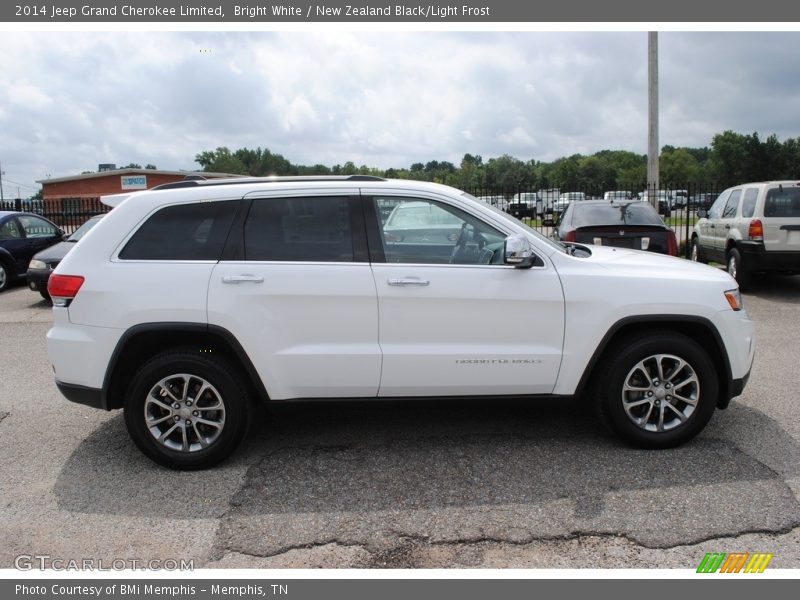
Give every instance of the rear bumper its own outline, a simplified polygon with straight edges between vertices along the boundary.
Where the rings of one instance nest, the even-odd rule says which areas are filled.
[[[737,248],[741,251],[744,263],[749,271],[771,271],[800,272],[800,252],[796,251],[767,251],[762,242],[755,242],[745,241],[737,244]]]

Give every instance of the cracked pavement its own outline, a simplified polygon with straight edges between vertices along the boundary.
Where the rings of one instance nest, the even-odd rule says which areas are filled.
[[[800,437],[794,381],[800,335],[800,277],[770,279],[745,296],[745,305],[757,325],[758,347],[753,373],[745,393],[725,411],[717,411],[707,429],[693,442],[674,450],[646,451],[628,448],[601,428],[581,402],[501,401],[326,402],[271,405],[260,410],[247,440],[231,460],[208,472],[176,473],[157,466],[141,455],[128,439],[120,412],[106,413],[66,402],[56,390],[44,347],[50,308],[24,286],[0,294],[0,354],[4,368],[0,383],[0,449],[5,459],[0,484],[0,567],[12,567],[14,555],[39,553],[64,558],[185,558],[199,567],[519,568],[695,568],[705,552],[761,551],[775,554],[770,568],[800,568]]]

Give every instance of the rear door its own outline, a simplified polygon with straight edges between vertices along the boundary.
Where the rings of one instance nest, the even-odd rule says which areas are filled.
[[[334,193],[324,190],[277,191],[250,196],[246,214],[234,228],[229,246],[211,276],[208,294],[208,319],[210,324],[223,327],[235,335],[252,361],[272,399],[339,397],[375,397],[378,390],[381,362],[378,340],[378,310],[375,286],[368,259],[363,216],[357,190],[338,189]]]
[[[763,208],[763,216],[764,244],[766,250],[780,252],[789,251],[800,252],[800,187],[799,183],[791,187],[787,185],[767,188]]]
[[[420,193],[414,197],[398,192],[365,197],[374,283],[378,293],[380,335],[383,363],[379,395],[383,397],[404,396],[445,396],[552,393],[561,361],[564,324],[564,300],[559,278],[552,266],[542,260],[539,267],[519,269],[503,264],[504,232],[498,224],[491,224],[455,206],[445,198]],[[427,205],[431,210],[418,213],[429,215],[436,222],[445,221],[458,223],[456,237],[404,244],[397,229],[385,230],[386,222],[378,218],[380,206],[391,203],[398,207]]]

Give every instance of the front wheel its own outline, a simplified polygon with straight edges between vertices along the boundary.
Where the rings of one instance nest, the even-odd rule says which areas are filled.
[[[4,291],[8,286],[10,282],[11,276],[10,271],[2,261],[0,261],[0,292]]]
[[[243,381],[234,367],[215,355],[189,350],[179,350],[159,354],[142,366],[129,386],[124,405],[125,422],[130,436],[142,452],[157,463],[173,469],[192,470],[208,468],[220,462],[232,453],[245,435],[249,420],[250,402]]]
[[[700,248],[699,242],[697,236],[692,238],[690,259],[694,262],[705,262]]]
[[[681,445],[698,434],[709,421],[717,404],[718,392],[718,379],[712,360],[701,346],[688,337],[669,331],[662,331],[625,339],[608,350],[608,359],[601,365],[596,394],[601,416],[614,432],[627,442],[643,448],[667,448]]]

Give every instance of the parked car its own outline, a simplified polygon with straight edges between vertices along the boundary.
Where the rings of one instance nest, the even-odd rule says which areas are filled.
[[[755,272],[800,273],[800,181],[777,181],[743,184],[723,191],[708,211],[702,210],[698,211],[699,220],[694,227],[691,237],[691,257],[693,261],[704,262],[713,261],[725,264],[728,272],[734,277],[742,288],[746,288]]]
[[[410,201],[397,204],[383,226],[384,241],[388,244],[396,245],[401,244],[406,246],[418,244],[429,245],[440,244],[450,249],[461,234],[462,226],[462,220],[442,207],[424,202]]]
[[[671,190],[670,194],[671,198],[671,208],[683,208],[687,206],[689,201],[688,192],[687,190]]]
[[[666,226],[656,211],[650,204],[636,200],[624,202],[611,202],[604,200],[591,200],[577,203],[571,203],[562,216],[553,234],[556,239],[564,241],[648,251],[677,256],[678,248],[676,237],[672,229]]]
[[[542,200],[536,192],[516,193],[512,200],[508,205],[506,212],[517,218],[536,218],[538,214],[542,212],[543,205]]]
[[[584,192],[566,192],[561,194],[554,207],[554,213],[561,214],[572,201],[584,201],[586,198]]]
[[[49,301],[50,297],[47,291],[47,285],[52,271],[83,236],[99,222],[103,215],[97,215],[89,219],[73,233],[60,242],[37,253],[30,262],[27,271],[27,282],[30,289],[41,294],[44,299]]]
[[[710,193],[700,193],[691,197],[690,202],[690,208],[697,210],[704,210],[708,211],[718,196],[718,194]]]
[[[634,199],[634,193],[627,191],[606,191],[603,196],[603,200],[610,201],[621,202],[630,200]]]
[[[665,218],[669,218],[671,216],[672,208],[674,204],[674,198],[669,190],[646,190],[637,195],[641,200],[652,203],[651,200],[651,195],[655,195],[657,199],[658,213]]]
[[[70,400],[107,410],[123,408],[126,427],[135,444],[150,458],[173,469],[207,468],[231,454],[252,421],[252,400],[297,401],[310,398],[401,398],[526,396],[536,401],[584,396],[623,440],[646,448],[669,448],[697,436],[716,410],[741,393],[749,377],[754,353],[754,327],[743,308],[736,283],[725,271],[653,253],[552,241],[505,213],[453,188],[431,183],[358,176],[184,181],[103,200],[116,207],[58,264],[47,285],[53,301],[53,324],[46,339],[58,389]],[[460,235],[404,245],[388,239],[397,233],[380,216],[378,206],[412,204],[416,230],[440,228],[442,212],[459,222]]]
[[[25,276],[31,259],[38,252],[61,241],[64,234],[54,223],[40,216],[31,213],[7,211],[0,211],[0,292],[6,289],[10,283]]]

